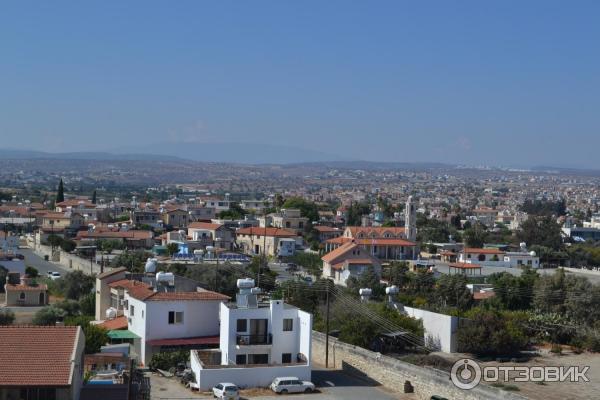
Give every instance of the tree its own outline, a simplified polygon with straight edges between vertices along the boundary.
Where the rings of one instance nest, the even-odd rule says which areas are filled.
[[[94,286],[95,280],[94,278],[85,274],[81,271],[73,271],[54,281],[54,285],[59,293],[68,299],[77,300],[81,297],[91,292]]]
[[[85,338],[85,354],[91,354],[100,352],[101,346],[105,345],[109,342],[109,338],[107,334],[107,330],[97,325],[90,324],[94,317],[86,316],[77,316],[75,317],[69,317],[65,318],[65,325],[70,326],[79,326],[82,328]]]
[[[525,267],[520,276],[515,276],[506,272],[498,273],[490,275],[488,279],[489,283],[494,287],[495,296],[487,301],[500,309],[515,310],[526,310],[531,308],[533,288],[539,276],[531,267]]]
[[[469,290],[466,286],[468,282],[467,278],[463,275],[444,275],[437,281],[437,289],[435,292],[435,300],[441,305],[455,307],[461,310],[465,310],[470,307],[473,301],[471,292]]]
[[[278,192],[275,196],[274,201],[274,207],[278,209],[282,207],[284,204],[285,200],[281,194],[279,193]]]
[[[0,326],[10,325],[14,323],[15,317],[15,313],[10,310],[2,310],[4,311],[0,311]]]
[[[92,196],[92,204],[96,204],[97,202],[97,192],[98,191],[94,190]]]
[[[317,205],[314,202],[306,200],[300,197],[292,197],[287,199],[284,203],[282,208],[293,209],[300,209],[301,215],[309,219],[310,222],[319,220],[318,209]]]
[[[25,274],[29,277],[31,278],[35,278],[39,276],[39,271],[35,268],[31,266],[27,266],[25,270]]]
[[[123,267],[127,268],[131,272],[135,272],[140,273],[144,271],[144,266],[147,259],[153,255],[148,252],[141,250],[137,250],[135,251],[126,251],[114,258],[111,262],[111,267],[115,268],[118,267]]]
[[[392,262],[389,268],[389,281],[391,285],[395,285],[400,288],[404,288],[408,283],[410,281],[408,264],[405,262]]]
[[[559,250],[562,246],[561,226],[556,222],[552,216],[530,216],[521,226],[521,230],[516,234],[519,241],[527,243],[528,246],[537,245],[547,247],[554,250]]]
[[[60,248],[65,252],[69,253],[73,251],[77,246],[75,242],[71,240],[69,240],[63,239],[60,244]]]
[[[95,313],[95,294],[92,292],[82,296],[79,300],[79,305],[80,313],[83,315],[94,315]]]
[[[346,225],[351,226],[358,226],[361,224],[361,220],[363,215],[368,215],[371,211],[371,206],[365,202],[359,203],[352,203],[347,211],[347,218]]]
[[[545,200],[526,200],[521,207],[521,211],[523,211],[530,215],[539,216],[562,216],[566,214],[566,201],[563,199],[555,201]]]
[[[171,256],[179,252],[179,245],[176,243],[172,242],[172,243],[167,244],[166,249],[168,255]]]
[[[486,240],[487,234],[485,227],[480,223],[476,223],[469,228],[464,230],[463,238],[467,247],[476,248],[482,248]]]
[[[56,203],[64,202],[64,186],[62,178],[61,178],[59,183],[56,198]]]
[[[230,204],[230,208],[227,210],[222,211],[218,213],[218,217],[221,219],[232,219],[230,220],[242,219],[247,212],[237,203],[235,202],[231,202]]]
[[[503,314],[497,311],[485,310],[476,308],[471,310],[468,314],[469,321],[458,330],[457,336],[458,348],[460,352],[472,353],[480,356],[495,355],[504,355],[513,354],[525,348],[528,342],[528,338],[522,327],[522,321],[515,320],[508,314]]]
[[[385,289],[380,282],[380,278],[375,271],[373,265],[369,265],[366,271],[361,274],[357,277],[352,276],[348,278],[346,284],[352,295],[357,296],[361,288],[368,288],[372,290],[372,299],[378,299],[382,298],[385,294]]]

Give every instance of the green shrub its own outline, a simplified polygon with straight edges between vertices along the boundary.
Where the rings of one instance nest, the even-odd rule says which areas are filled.
[[[149,368],[153,370],[159,369],[164,370],[168,370],[171,368],[175,368],[180,363],[188,363],[190,356],[190,350],[177,350],[179,351],[165,352],[154,353],[149,364]]]

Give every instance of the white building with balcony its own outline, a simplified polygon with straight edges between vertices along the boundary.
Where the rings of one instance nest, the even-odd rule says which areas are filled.
[[[220,346],[218,350],[192,350],[191,355],[191,365],[196,377],[200,390],[208,390],[217,383],[225,381],[232,382],[241,387],[263,387],[269,385],[277,376],[295,376],[302,380],[309,380],[311,376],[311,349],[312,315],[286,303],[281,300],[271,300],[267,303],[258,302],[257,293],[252,279],[238,280],[239,293],[235,303],[222,303],[220,307]]]

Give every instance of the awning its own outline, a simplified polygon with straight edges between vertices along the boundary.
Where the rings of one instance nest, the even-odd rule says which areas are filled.
[[[108,337],[113,340],[118,339],[139,339],[139,336],[128,330],[112,330],[107,333]]]
[[[217,345],[221,342],[219,341],[220,337],[218,336],[205,336],[203,337],[180,338],[172,339],[162,339],[152,340],[145,342],[149,345],[154,346],[175,346],[198,345]]]

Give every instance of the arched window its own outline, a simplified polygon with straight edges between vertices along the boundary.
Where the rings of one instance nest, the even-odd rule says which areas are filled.
[[[19,296],[20,301],[21,300],[25,300],[25,296],[26,297],[24,292],[21,292]]]

